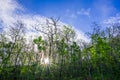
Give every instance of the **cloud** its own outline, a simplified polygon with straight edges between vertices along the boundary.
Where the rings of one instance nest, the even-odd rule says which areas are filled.
[[[18,10],[22,10],[23,9],[18,3],[13,0],[0,0],[0,20],[1,22],[2,20],[3,24],[9,24],[15,21],[15,19],[14,19],[18,11]]]
[[[74,19],[78,17],[79,16],[85,16],[90,17],[91,8],[85,9],[83,8],[79,9],[81,10],[73,11],[69,9],[66,10],[66,15],[71,18]]]
[[[1,24],[4,28],[2,29],[7,32],[8,31],[10,26],[14,24],[12,23],[14,23],[18,20],[22,21],[24,23],[27,30],[27,34],[28,33],[30,34],[26,36],[27,38],[31,36],[33,36],[34,37],[36,33],[36,35],[39,34],[34,32],[30,31],[34,29],[33,28],[32,25],[34,25],[39,21],[41,23],[45,22],[43,23],[45,23],[46,18],[39,15],[30,15],[28,14],[26,15],[22,13],[24,11],[24,7],[21,6],[23,5],[18,4],[16,0],[0,0],[0,6],[1,4],[0,9],[0,18]]]
[[[108,25],[112,25],[118,23],[120,24],[120,14],[118,13],[119,14],[114,15],[116,16],[110,17],[102,22],[103,24]]]
[[[11,25],[18,20],[22,21],[24,23],[27,30],[27,34],[26,37],[29,38],[31,37],[29,36],[36,37],[34,36],[39,36],[37,32],[35,32],[33,27],[31,26],[38,24],[44,24],[45,26],[46,22],[46,19],[50,19],[43,16],[39,15],[23,14],[24,8],[25,7],[21,7],[23,6],[21,5],[15,0],[0,0],[0,21],[2,21],[2,26],[4,26],[4,30],[8,30],[10,24]],[[81,39],[87,42],[89,40],[82,34],[85,34],[80,31],[77,32],[79,33],[77,33]],[[65,23],[59,22],[59,23],[62,27]]]
[[[79,11],[77,11],[78,16],[79,15],[84,15],[90,17],[90,13],[91,9],[90,8],[86,9],[83,8]]]
[[[70,9],[66,9],[66,15],[65,13],[66,17],[72,18],[70,19],[74,19],[77,18],[77,14],[71,10]]]

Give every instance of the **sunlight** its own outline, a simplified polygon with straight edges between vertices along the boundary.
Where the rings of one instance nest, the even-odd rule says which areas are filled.
[[[49,58],[44,58],[44,64],[49,64],[50,63]]]

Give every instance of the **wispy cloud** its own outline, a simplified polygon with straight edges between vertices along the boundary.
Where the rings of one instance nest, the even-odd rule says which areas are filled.
[[[22,13],[24,9],[25,8],[21,6],[23,5],[21,5],[15,0],[0,0],[0,21],[2,21],[2,26],[5,26],[4,30],[5,30],[10,26],[8,25],[12,25],[12,23],[16,22],[18,20],[23,21],[21,22],[25,23],[25,26],[27,30],[27,34],[28,33],[26,37],[30,38],[28,37],[33,36],[33,37],[38,36],[38,33],[37,33],[33,31],[33,27],[31,27],[37,24],[37,23],[42,24],[46,24],[46,19],[50,19],[40,15],[22,14],[24,13]],[[89,40],[83,35],[84,33],[81,32],[80,30],[79,33],[76,33],[79,35],[78,37],[87,42]],[[61,26],[65,23],[60,22],[59,24],[61,24]],[[74,17],[75,17],[75,15],[71,16]],[[82,33],[82,34],[81,35],[80,33]]]
[[[120,14],[118,13],[119,14],[114,15],[116,16],[110,17],[107,19],[103,21],[103,24],[109,25],[117,23],[120,23]]]
[[[67,16],[73,19],[78,18],[80,16],[85,16],[90,17],[91,8],[86,8],[88,9],[82,8],[79,10],[75,11],[68,9],[66,11]]]
[[[7,32],[8,31],[10,26],[14,24],[12,23],[14,23],[19,20],[20,21],[22,21],[24,23],[27,30],[27,33],[26,38],[28,38],[38,36],[37,34],[39,33],[36,32],[32,32],[32,30],[34,30],[32,26],[38,23],[39,20],[39,23],[45,23],[46,19],[46,18],[39,15],[35,15],[25,14],[21,13],[24,11],[24,7],[21,6],[23,5],[21,5],[15,0],[0,0],[0,17],[1,25],[3,26],[3,30]]]
[[[22,10],[23,9],[18,3],[13,0],[0,0],[0,20],[5,24],[9,24],[14,21],[16,20],[14,19],[17,13],[17,10]]]
[[[84,15],[90,17],[90,14],[91,8],[86,9],[82,8],[81,10],[77,11],[77,14],[80,15]]]
[[[73,19],[77,18],[77,17],[76,13],[69,9],[66,9],[66,17],[72,18]]]

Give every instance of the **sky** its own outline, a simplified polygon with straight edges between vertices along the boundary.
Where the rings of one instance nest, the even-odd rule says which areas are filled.
[[[95,22],[102,25],[110,24],[118,22],[120,23],[120,0],[0,0],[0,27],[3,26],[7,26],[13,23],[17,20],[19,20],[23,21],[26,25],[29,34],[36,34],[35,32],[33,33],[33,29],[31,26],[31,25],[35,25],[38,21],[41,23],[45,23],[46,19],[50,18],[51,17],[56,18],[60,18],[60,22],[65,23],[63,24],[68,24],[74,27],[74,28],[79,34],[80,38],[87,40],[87,39],[84,34],[84,33],[89,32],[93,31],[92,30],[91,26],[93,22]],[[7,29],[6,27],[5,29]]]
[[[94,22],[100,23],[100,24],[104,22],[102,21],[109,19],[111,17],[113,17],[119,14],[120,10],[120,0],[18,0],[19,3],[24,7],[25,7],[26,14],[27,13],[31,14],[36,14],[47,17],[54,17],[56,18],[60,17],[60,20],[65,23],[69,24],[75,27],[75,28],[84,32],[89,32],[91,29],[91,24]]]

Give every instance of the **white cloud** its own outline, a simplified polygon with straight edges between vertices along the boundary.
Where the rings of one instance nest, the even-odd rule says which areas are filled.
[[[76,34],[76,42],[82,42],[80,41],[88,43],[90,42],[90,40],[81,30],[81,32],[76,29],[75,28]]]
[[[85,16],[90,17],[91,8],[86,9],[84,8],[81,9],[76,11],[73,11],[69,9],[66,10],[66,16],[71,18],[74,19],[78,17],[79,16]]]
[[[73,19],[77,18],[77,14],[69,9],[66,9],[66,14],[65,15],[70,18]]]
[[[111,25],[116,23],[120,23],[120,14],[116,14],[116,16],[110,17],[102,22],[104,23],[102,24]]]
[[[0,20],[3,21],[3,24],[9,24],[15,21],[15,19],[14,19],[16,15],[18,10],[22,10],[23,8],[16,2],[14,1],[16,0],[0,0]]]
[[[24,9],[19,3],[18,4],[16,0],[0,0],[0,20],[3,21],[2,25],[4,26],[4,30],[5,30],[10,26],[8,25],[12,25],[12,23],[17,22],[15,21],[20,20],[25,23],[25,27],[27,28],[27,33],[26,37],[29,38],[31,35],[34,39],[35,36],[38,36],[38,33],[33,31],[33,27],[31,26],[35,25],[39,23],[40,24],[44,24],[46,23],[46,19],[48,19],[48,18],[38,15],[23,14],[22,12]],[[78,36],[79,35],[78,37],[81,39],[82,39],[87,42],[89,40],[82,34],[85,34],[80,31],[77,31]],[[65,24],[66,23],[59,22],[59,23],[61,26]],[[89,14],[87,13],[83,12],[87,15]],[[75,17],[74,15],[71,17]],[[89,10],[88,11],[89,13]]]
[[[79,11],[77,11],[78,16],[79,15],[84,15],[90,17],[90,13],[91,9],[90,8],[86,9],[83,8]]]

